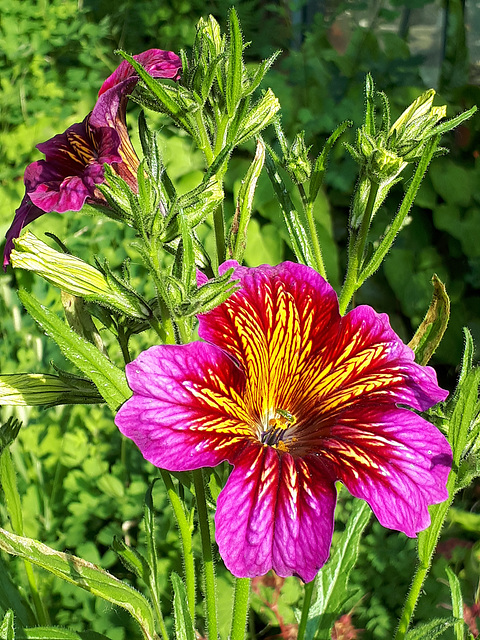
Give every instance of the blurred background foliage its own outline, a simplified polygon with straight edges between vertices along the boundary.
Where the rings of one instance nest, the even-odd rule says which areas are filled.
[[[426,88],[435,87],[450,116],[480,102],[480,2],[471,0],[374,0],[337,2],[333,0],[238,0],[236,4],[247,43],[247,59],[257,61],[279,49],[283,51],[265,81],[281,100],[283,125],[289,140],[302,128],[315,156],[335,126],[347,118],[361,124],[365,73],[371,71],[378,89],[386,92],[393,106],[393,119]],[[28,163],[42,156],[34,146],[82,119],[93,106],[99,86],[120,62],[113,52],[120,47],[133,54],[154,47],[177,51],[193,42],[197,18],[212,13],[224,27],[230,3],[219,0],[0,0],[0,236],[6,231],[23,194],[23,170]],[[142,545],[141,505],[147,484],[156,474],[129,442],[122,441],[109,412],[100,407],[61,407],[47,412],[24,408],[14,410],[26,426],[13,449],[25,512],[30,514],[27,533],[59,549],[67,549],[133,581],[111,549],[114,535]],[[479,117],[474,118],[443,141],[450,155],[433,161],[407,225],[379,272],[366,284],[355,299],[391,316],[393,326],[407,342],[424,315],[432,294],[430,280],[434,272],[445,282],[452,302],[452,318],[434,361],[442,383],[452,389],[462,348],[462,326],[468,325],[480,345],[480,210]],[[353,620],[366,639],[391,637],[391,626],[409,584],[414,562],[414,542],[373,525],[365,539],[363,559],[354,576],[355,597],[351,601]],[[0,273],[0,372],[51,371],[50,362],[69,368],[53,344],[38,332],[18,301],[14,292],[19,283],[29,288],[44,303],[61,311],[58,292],[27,273]],[[478,597],[480,490],[471,487],[461,495],[427,588],[428,600],[420,604],[417,616],[427,618],[440,603],[449,604],[448,590],[440,579],[445,563],[453,565],[461,579],[465,600],[471,606]],[[316,210],[332,285],[339,286],[343,273],[348,211],[356,178],[355,164],[339,145],[332,155],[323,193]],[[72,252],[91,262],[94,255],[106,256],[114,267],[129,255],[135,263],[131,230],[119,228],[114,222],[79,214],[49,214],[34,222],[31,230],[39,236],[50,230],[65,241]],[[39,574],[40,584],[55,624],[101,632],[114,640],[133,637],[126,615],[96,602],[86,594]],[[293,257],[268,179],[259,181],[245,259],[247,264],[275,263]],[[265,579],[254,584],[252,635],[268,626],[264,637],[288,637],[300,591],[294,578],[284,581]],[[201,155],[168,121],[158,119],[166,165],[181,192],[199,182],[204,167]],[[157,486],[158,543],[165,567],[164,598],[170,598],[169,570],[180,571],[174,525],[162,491]],[[11,580],[4,570],[0,585],[0,610],[14,605],[18,621],[27,625],[30,615],[25,596],[25,578],[15,560],[9,560]],[[254,149],[246,147],[231,162],[226,208],[229,214]],[[409,176],[395,188],[375,218],[372,238],[391,220]],[[220,574],[220,611],[228,621],[232,595],[229,576]],[[342,500],[339,509],[339,524],[348,516],[348,500]],[[148,345],[150,336],[143,335],[132,350],[138,352]],[[0,422],[4,422],[13,410],[2,408]],[[271,605],[282,593],[280,608]],[[5,510],[0,506],[1,522],[6,522]],[[273,129],[265,135],[273,141]],[[220,629],[226,638],[227,624]]]

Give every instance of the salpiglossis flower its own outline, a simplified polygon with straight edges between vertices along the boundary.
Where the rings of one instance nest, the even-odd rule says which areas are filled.
[[[4,267],[8,264],[14,238],[18,237],[23,227],[47,212],[79,211],[86,202],[105,204],[105,200],[96,186],[104,182],[104,163],[112,165],[121,178],[125,180],[133,190],[137,189],[137,172],[139,161],[129,137],[126,124],[126,109],[128,98],[139,79],[130,64],[123,60],[116,71],[102,84],[97,102],[92,112],[80,123],[73,124],[64,132],[36,146],[45,155],[45,159],[31,163],[26,169],[24,176],[26,192],[21,204],[16,211],[12,226],[7,230],[4,257]],[[181,64],[179,57],[172,52],[153,49],[134,56],[154,77],[177,78]]]
[[[231,261],[224,264],[221,271],[234,266],[234,279],[240,279],[241,288],[217,308],[199,317],[199,334],[205,341],[179,346],[155,346],[144,352],[127,367],[127,377],[134,394],[120,409],[115,421],[123,434],[135,441],[145,458],[160,468],[177,471],[213,466],[225,460],[235,467],[218,498],[216,516],[216,538],[226,566],[236,576],[259,576],[273,568],[279,576],[297,575],[310,582],[329,556],[336,499],[335,482],[340,480],[352,494],[367,501],[383,526],[401,531],[412,537],[430,524],[428,506],[447,499],[446,482],[451,464],[451,450],[444,436],[418,413],[445,399],[447,392],[438,387],[434,369],[415,364],[413,353],[392,330],[386,316],[362,305],[340,317],[335,291],[317,272],[306,266],[286,262],[276,267],[243,268]]]

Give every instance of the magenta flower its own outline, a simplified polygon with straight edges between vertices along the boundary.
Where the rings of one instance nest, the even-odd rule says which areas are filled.
[[[279,576],[299,575],[304,581],[311,581],[329,556],[336,499],[335,481],[340,480],[352,494],[367,501],[383,526],[398,530],[412,537],[430,524],[428,506],[447,499],[446,482],[452,460],[450,447],[442,433],[416,413],[446,398],[447,392],[438,387],[434,369],[415,364],[413,353],[391,329],[387,316],[362,305],[341,318],[336,295],[330,285],[310,267],[286,262],[276,267],[245,268],[228,261],[220,270],[235,267],[234,277],[241,280],[241,288],[216,309],[200,316],[199,334],[205,341],[179,346],[154,346],[127,366],[127,378],[134,395],[120,408],[115,421],[121,432],[137,444],[145,458],[157,466],[173,471],[193,470],[227,461],[235,467],[218,499],[215,523],[219,550],[229,570],[238,577],[259,576],[273,568]]]
[[[104,182],[104,163],[113,165],[114,169],[129,185],[133,190],[137,189],[137,172],[139,161],[129,137],[126,124],[126,108],[128,97],[139,79],[130,64],[124,61],[101,87],[98,100],[93,110],[82,123],[74,124],[64,132],[37,146],[40,151],[45,154],[45,159],[31,163],[27,168],[24,175],[26,193],[7,233],[4,255],[4,268],[8,264],[14,238],[18,237],[23,227],[47,212],[79,211],[87,201],[105,204],[105,200],[95,186]],[[172,52],[153,49],[134,57],[155,77],[177,78],[181,63],[179,58]]]

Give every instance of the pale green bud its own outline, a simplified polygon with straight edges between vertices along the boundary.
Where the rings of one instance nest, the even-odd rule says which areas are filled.
[[[27,230],[22,236],[14,241],[15,247],[11,254],[11,263],[14,268],[22,268],[36,273],[49,282],[66,292],[89,301],[94,301],[117,310],[129,316],[137,318],[145,318],[149,316],[150,310],[144,301],[127,285],[107,271],[105,275],[100,271],[77,257],[54,250]]]
[[[88,380],[72,375],[30,374],[9,374],[0,376],[0,405],[21,406],[52,406],[66,404],[96,404],[104,402],[93,383]]]

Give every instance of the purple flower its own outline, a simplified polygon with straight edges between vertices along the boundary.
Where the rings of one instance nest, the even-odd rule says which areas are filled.
[[[260,576],[272,568],[281,576],[298,575],[305,581],[311,581],[329,556],[336,499],[335,481],[341,481],[353,495],[366,500],[383,526],[401,531],[412,537],[430,525],[428,506],[447,499],[446,483],[452,460],[449,444],[439,431],[414,411],[423,411],[446,398],[447,392],[438,387],[434,369],[415,364],[413,353],[391,329],[387,316],[361,305],[343,317],[339,315],[337,297],[330,285],[310,267],[286,262],[276,267],[245,268],[228,261],[220,270],[235,267],[234,276],[242,285],[227,301],[199,318],[199,334],[205,341],[179,346],[154,346],[127,366],[127,378],[134,395],[120,408],[115,421],[121,432],[137,444],[145,458],[157,466],[174,471],[191,470],[227,461],[235,467],[217,501],[216,538],[226,566],[236,577]]]
[[[114,169],[129,185],[133,190],[137,190],[137,172],[139,161],[129,137],[126,124],[126,108],[128,97],[138,81],[132,66],[124,60],[102,86],[95,107],[82,123],[74,124],[64,132],[37,146],[40,151],[45,154],[45,159],[31,163],[25,171],[24,180],[26,191],[20,207],[16,211],[13,222],[6,235],[6,244],[4,254],[4,268],[8,264],[14,238],[18,237],[23,227],[47,212],[79,211],[86,201],[106,203],[96,186],[104,181],[104,162],[113,165]],[[134,56],[154,77],[177,78],[181,63],[175,53],[153,49]]]

